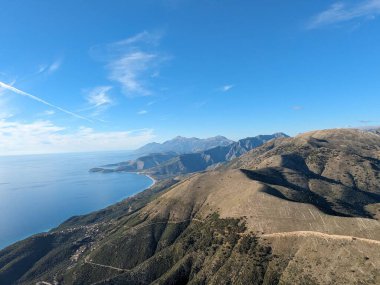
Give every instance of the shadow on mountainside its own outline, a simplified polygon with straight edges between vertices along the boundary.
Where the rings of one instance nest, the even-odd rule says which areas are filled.
[[[309,170],[302,157],[294,154],[282,155],[283,161],[281,166],[263,168],[255,170],[241,169],[242,172],[250,179],[263,183],[265,187],[262,191],[273,196],[290,201],[312,204],[320,210],[329,215],[352,217],[374,218],[374,215],[366,210],[366,206],[371,204],[380,203],[380,195],[376,193],[363,191],[355,185],[351,186],[347,186],[340,181],[317,174]]]

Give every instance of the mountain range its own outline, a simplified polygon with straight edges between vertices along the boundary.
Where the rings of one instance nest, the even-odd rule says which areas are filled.
[[[364,284],[380,284],[380,135],[368,131],[352,129],[334,129],[310,132],[291,138],[282,136],[271,140],[237,157],[231,157],[225,162],[210,170],[179,177],[160,179],[150,188],[113,206],[87,215],[73,217],[49,232],[35,235],[12,245],[0,251],[0,280],[5,284]]]
[[[150,154],[155,153],[161,153],[174,152],[178,154],[182,154],[203,151],[214,147],[221,146],[226,146],[234,142],[223,136],[217,136],[209,138],[204,139],[194,138],[196,137],[189,138],[178,136],[173,139],[166,141],[162,143],[155,143],[157,142],[150,143],[136,150],[135,153],[142,155]]]
[[[283,137],[289,137],[283,133],[276,133],[271,135],[258,135],[260,136],[246,138],[229,144],[225,146],[220,145],[203,151],[181,154],[178,155],[178,152],[154,153],[140,157],[138,159],[120,163],[107,165],[103,167],[94,168],[89,171],[93,172],[110,172],[117,171],[142,172],[161,178],[166,178],[173,175],[186,174],[205,170],[211,168],[216,167],[220,164],[238,157],[254,148],[259,146],[273,139]],[[171,141],[177,141],[175,139]]]

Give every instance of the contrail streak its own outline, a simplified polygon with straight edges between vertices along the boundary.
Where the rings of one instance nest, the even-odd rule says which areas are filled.
[[[36,101],[58,110],[65,113],[75,117],[81,119],[91,122],[93,122],[91,120],[87,118],[67,110],[55,105],[48,102],[38,97],[18,89],[14,87],[0,81],[0,87],[1,87],[8,90],[20,95],[28,97]]]

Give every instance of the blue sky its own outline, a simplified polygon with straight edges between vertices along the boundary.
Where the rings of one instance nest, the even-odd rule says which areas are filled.
[[[233,139],[282,131],[292,135],[309,130],[353,126],[379,125],[380,93],[380,0],[350,1],[295,1],[177,0],[105,1],[3,0],[0,12],[0,154],[11,154],[132,149],[151,141],[162,141],[178,135],[204,137],[223,135]]]

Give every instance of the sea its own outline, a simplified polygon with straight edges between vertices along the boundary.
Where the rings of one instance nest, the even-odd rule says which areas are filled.
[[[90,173],[89,169],[107,164],[120,162],[135,158],[132,152],[113,151],[109,152],[77,153],[11,156],[0,156],[0,249],[36,233],[47,231],[73,216],[85,214],[108,206],[135,194],[149,187],[153,182],[149,177],[133,173]]]

